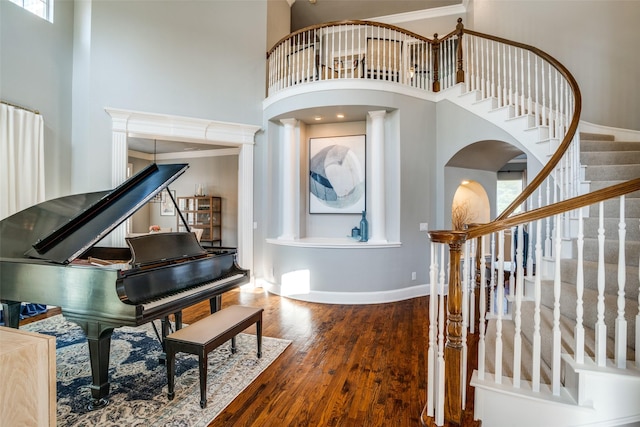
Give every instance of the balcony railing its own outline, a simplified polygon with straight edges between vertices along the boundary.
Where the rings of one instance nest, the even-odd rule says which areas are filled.
[[[394,26],[366,21],[344,21],[324,24],[306,28],[291,34],[280,41],[267,53],[268,65],[268,95],[271,96],[281,90],[298,85],[325,80],[368,79],[389,81],[429,91],[436,91],[454,85],[456,81],[455,59],[457,39],[448,35],[444,40],[429,39]]]

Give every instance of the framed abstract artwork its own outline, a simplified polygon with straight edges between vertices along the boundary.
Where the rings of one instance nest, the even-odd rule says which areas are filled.
[[[309,145],[309,210],[310,214],[321,213],[355,213],[359,214],[366,209],[366,152],[365,135],[350,136],[310,138]]]

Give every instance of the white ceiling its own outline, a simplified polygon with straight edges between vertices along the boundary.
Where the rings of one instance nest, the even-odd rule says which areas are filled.
[[[295,31],[305,27],[317,24],[336,21],[366,19],[435,8],[462,4],[463,0],[314,0],[293,0],[294,2],[291,8],[291,31]]]

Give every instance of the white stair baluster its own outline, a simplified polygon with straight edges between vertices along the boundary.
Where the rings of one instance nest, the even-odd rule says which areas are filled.
[[[583,303],[584,275],[584,259],[583,255],[584,237],[583,229],[584,225],[582,209],[579,209],[577,244],[577,266],[576,289],[577,296],[576,307],[576,324],[574,333],[575,338],[574,360],[579,364],[584,364],[584,341],[585,333],[583,325],[583,314],[584,310]]]
[[[625,319],[625,286],[626,282],[625,243],[626,230],[625,215],[625,196],[620,196],[620,219],[618,232],[619,238],[618,269],[618,281],[617,316],[615,324],[615,354],[616,366],[622,369],[626,368],[627,329],[627,323]]]
[[[513,385],[516,389],[520,387],[521,373],[522,342],[521,331],[521,307],[524,282],[523,261],[523,248],[524,244],[523,225],[517,226],[517,240],[518,244],[516,248],[516,255],[514,263],[515,270],[511,273],[517,275],[516,281],[514,321],[515,325],[514,338],[513,371]]]
[[[541,292],[541,267],[543,255],[542,250],[541,236],[542,232],[542,220],[537,220],[536,225],[536,264],[538,271],[534,278],[534,325],[532,357],[532,389],[535,393],[540,391],[540,373],[541,351],[540,316]]]
[[[501,230],[498,234],[498,284],[496,294],[497,301],[496,314],[496,332],[495,355],[495,382],[501,385],[502,381],[502,320],[504,311],[503,307],[504,297],[504,231]]]
[[[554,262],[555,266],[554,283],[553,327],[553,344],[552,367],[552,393],[556,396],[560,396],[561,344],[560,317],[561,274],[561,270],[560,266],[561,262],[562,228],[561,223],[562,219],[560,214],[555,216],[555,245]]]
[[[491,267],[490,288],[489,309],[489,313],[495,313],[497,301],[496,300],[496,269],[497,265],[496,260],[495,235],[495,233],[492,233],[490,243],[490,254],[491,258],[490,259]]]
[[[444,290],[445,274],[444,269],[446,264],[444,261],[444,244],[440,244],[440,269],[439,292],[438,321],[438,352],[437,375],[436,408],[435,421],[438,426],[444,425],[444,404],[445,382],[445,367],[444,352],[445,340],[444,331],[445,319],[444,308],[445,304],[444,295]]]
[[[604,322],[605,305],[604,300],[605,278],[604,246],[605,240],[604,217],[604,203],[600,201],[599,208],[598,248],[598,261],[597,284],[598,295],[597,310],[597,319],[595,327],[596,339],[596,352],[595,356],[597,365],[601,367],[606,366],[606,326]]]
[[[478,378],[482,381],[485,377],[485,351],[486,309],[486,257],[484,256],[485,250],[485,236],[482,236],[480,246],[476,250],[480,251],[480,281],[479,290],[480,294],[479,311],[479,332],[478,355]]]
[[[437,280],[437,261],[436,253],[438,244],[431,242],[430,265],[430,285],[429,308],[429,341],[427,358],[428,368],[427,378],[428,382],[427,389],[427,415],[433,418],[434,414],[435,379],[436,379],[435,372],[436,359],[435,355],[437,346],[436,337],[438,301]]]
[[[467,350],[467,329],[469,325],[469,306],[470,302],[469,295],[469,276],[470,270],[469,265],[471,261],[470,254],[470,242],[468,239],[464,245],[464,263],[463,272],[464,276],[462,286],[462,350],[461,375],[460,375],[462,395],[462,409],[465,409],[467,368],[467,358],[468,354]]]
[[[470,242],[471,246],[470,263],[469,288],[469,317],[469,329],[471,334],[475,333],[476,308],[475,299],[475,289],[477,285],[476,280],[476,264],[477,250],[478,250],[475,239]]]
[[[509,265],[510,265],[509,272],[509,279],[508,283],[510,302],[515,298],[515,270],[516,264],[514,255],[516,246],[516,227],[512,227],[510,237],[510,253],[502,255],[506,257],[508,255],[510,260]]]

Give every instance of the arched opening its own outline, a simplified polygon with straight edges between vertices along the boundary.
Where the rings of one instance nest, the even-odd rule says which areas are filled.
[[[479,183],[475,181],[463,180],[455,192],[451,208],[452,226],[453,229],[463,229],[465,224],[474,223],[486,223],[490,221],[490,203],[488,195],[483,186]]]

